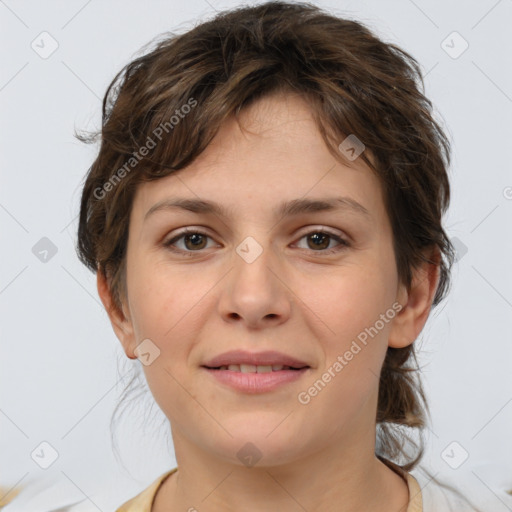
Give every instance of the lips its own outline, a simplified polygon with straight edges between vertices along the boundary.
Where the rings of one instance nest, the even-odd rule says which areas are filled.
[[[250,352],[238,350],[223,353],[209,360],[202,365],[208,369],[212,369],[241,371],[243,373],[264,373],[272,371],[287,370],[296,370],[310,367],[307,363],[291,356],[276,351],[254,352]]]

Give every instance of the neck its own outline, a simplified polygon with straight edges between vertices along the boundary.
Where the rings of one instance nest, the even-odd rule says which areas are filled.
[[[210,512],[243,510],[247,512],[276,509],[285,512],[304,510],[317,510],[343,512],[361,512],[379,510],[383,512],[406,512],[409,498],[407,485],[403,478],[375,457],[373,450],[361,451],[360,445],[368,447],[367,439],[360,435],[360,441],[336,450],[332,447],[342,445],[333,442],[329,448],[290,463],[271,466],[258,464],[250,468],[219,459],[201,451],[178,432],[172,430],[179,470],[168,478],[155,498],[152,512],[171,512],[179,510]]]

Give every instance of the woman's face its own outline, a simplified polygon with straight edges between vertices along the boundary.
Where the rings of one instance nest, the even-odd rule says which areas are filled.
[[[242,132],[234,119],[227,121],[205,152],[185,170],[138,187],[131,214],[127,255],[127,295],[122,326],[115,329],[128,355],[140,357],[152,395],[171,422],[174,441],[190,444],[206,454],[242,465],[251,460],[270,466],[287,462],[337,446],[357,446],[358,440],[374,431],[380,370],[390,341],[406,344],[396,321],[402,289],[398,282],[392,243],[392,233],[379,182],[359,157],[348,167],[335,160],[326,147],[302,98],[294,96],[271,96],[258,101],[242,113],[241,120],[248,131]],[[248,375],[239,368],[220,369],[213,359],[230,351],[246,352],[229,358],[230,364],[245,363],[267,351],[274,352]],[[298,370],[270,368],[284,362],[292,357]],[[170,206],[170,202],[189,201],[184,207]]]

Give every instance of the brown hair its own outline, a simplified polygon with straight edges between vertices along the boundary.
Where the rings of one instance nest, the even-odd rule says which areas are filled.
[[[424,95],[424,82],[418,63],[412,56],[393,44],[383,42],[359,22],[334,16],[308,3],[269,2],[252,7],[244,7],[221,13],[181,35],[168,34],[149,51],[126,65],[110,83],[103,101],[103,119],[101,132],[89,136],[77,135],[83,142],[93,142],[101,135],[101,150],[86,176],[81,203],[77,249],[80,260],[93,271],[100,271],[111,280],[111,289],[116,307],[120,308],[125,291],[125,261],[130,210],[137,184],[161,178],[187,166],[206,148],[223,122],[263,96],[278,92],[296,92],[308,101],[319,130],[333,156],[348,164],[338,145],[349,135],[355,135],[367,149],[360,155],[379,179],[384,191],[385,205],[391,222],[397,270],[400,281],[410,289],[413,269],[423,262],[440,265],[440,278],[433,305],[437,305],[447,293],[455,251],[440,222],[449,204],[450,189],[447,171],[450,161],[450,143],[434,117],[431,103]],[[417,369],[415,345],[402,348],[388,348],[380,378],[377,418],[377,455],[394,460],[403,456],[401,467],[406,470],[414,468],[423,455],[424,443],[421,435],[419,446],[398,427],[410,427],[421,433],[424,427],[428,408]],[[440,257],[435,261],[428,259],[426,249],[436,248]],[[416,447],[415,453],[405,453],[404,437]]]

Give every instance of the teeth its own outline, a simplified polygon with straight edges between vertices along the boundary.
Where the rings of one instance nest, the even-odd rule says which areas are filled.
[[[261,365],[257,366],[257,373],[265,373],[272,372],[272,366],[270,365]]]
[[[273,371],[278,371],[289,368],[282,365],[267,365],[235,364],[231,364],[218,367],[221,370],[227,370],[239,372],[244,373],[267,373]]]

